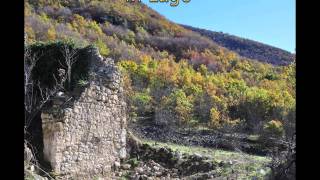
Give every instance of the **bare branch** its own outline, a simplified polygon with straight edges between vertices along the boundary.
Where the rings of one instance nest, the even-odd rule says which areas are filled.
[[[71,79],[72,67],[75,62],[76,62],[77,58],[77,56],[78,50],[74,49],[71,49],[71,51],[67,45],[63,45],[63,48],[62,46],[61,51],[63,55],[65,64],[66,64],[67,72],[68,88],[72,87],[71,86]],[[59,61],[57,61],[61,64],[63,64]],[[61,65],[64,67],[66,66]]]
[[[25,50],[24,64],[25,90],[25,101],[24,103],[26,115],[25,116],[25,123],[26,127],[25,128],[29,127],[31,122],[38,113],[42,110],[44,106],[58,91],[63,89],[63,84],[66,79],[66,75],[63,69],[58,69],[59,75],[58,79],[54,74],[52,75],[55,81],[55,82],[52,88],[42,87],[40,81],[34,82],[32,75],[33,70],[43,53],[32,53],[29,47],[26,47]]]
[[[62,64],[60,60],[57,60],[55,61],[59,61],[58,62],[63,68],[67,68],[67,66],[63,65],[63,62]]]

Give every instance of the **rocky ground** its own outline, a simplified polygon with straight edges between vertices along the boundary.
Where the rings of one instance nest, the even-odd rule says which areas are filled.
[[[239,179],[240,175],[255,177],[258,179],[265,175],[263,163],[258,163],[251,161],[252,158],[243,162],[233,154],[226,154],[228,157],[222,160],[210,155],[209,153],[200,153],[204,150],[194,149],[196,151],[188,151],[188,152],[164,145],[160,145],[156,142],[149,143],[137,138],[130,132],[128,143],[128,149],[130,154],[130,158],[115,167],[116,169],[116,175],[115,179],[146,180],[165,180],[170,179],[189,180],[198,179],[196,180],[217,179]],[[183,147],[188,149],[192,149],[192,147]],[[243,168],[241,173],[239,167]],[[259,173],[262,169],[263,173]],[[247,174],[242,173],[246,171]],[[230,157],[233,161],[229,160]]]
[[[137,137],[131,132],[129,130],[127,147],[130,157],[114,166],[115,176],[113,179],[126,180],[124,179],[133,180],[193,180],[222,179],[263,179],[267,173],[267,169],[266,164],[270,161],[263,157],[255,156],[232,152],[218,150],[213,148],[206,148],[190,146],[184,146],[173,144],[160,143],[160,142],[144,140]],[[26,179],[40,179],[38,180],[52,179],[39,176],[33,169],[27,168],[25,172],[26,174]],[[26,159],[28,159],[28,153],[26,150]]]
[[[260,156],[249,155],[241,151],[237,152],[237,147],[250,147],[254,147],[258,148],[259,143],[245,136],[238,136],[234,137],[226,135],[222,136],[209,131],[201,131],[165,130],[158,126],[148,125],[139,126],[135,124],[130,124],[129,129],[127,143],[127,149],[130,157],[118,164],[115,164],[115,176],[113,179],[125,180],[123,179],[138,180],[191,180],[195,179],[199,180],[216,179],[264,179],[267,173],[268,169],[266,165],[269,161],[266,157]],[[32,179],[39,179],[41,177],[31,171],[27,171],[27,177],[34,177]],[[233,150],[231,151],[217,150],[217,146],[222,149]],[[160,142],[173,142],[172,144]],[[237,146],[242,143],[246,145]],[[257,151],[252,151],[258,154]]]
[[[159,148],[155,148],[147,144],[142,144],[142,146],[136,149],[131,152],[131,158],[118,167],[117,176],[126,179],[139,180],[168,179],[210,179],[215,178],[220,176],[218,172],[216,171],[218,167],[225,166],[225,163],[219,163],[213,160],[212,157],[207,156],[203,156],[200,154],[194,154],[190,155],[185,153],[181,153],[177,151],[173,151],[172,149],[163,147]]]

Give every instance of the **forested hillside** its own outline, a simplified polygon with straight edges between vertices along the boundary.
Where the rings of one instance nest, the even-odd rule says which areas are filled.
[[[295,55],[287,51],[268,45],[262,43],[228,34],[225,33],[212,31],[193,27],[184,25],[182,26],[186,28],[199,33],[202,35],[210,38],[219,45],[228,49],[236,52],[240,55],[244,57],[258,60],[262,62],[266,62],[275,65],[287,65],[291,63],[294,59]]]
[[[210,40],[169,21],[143,4],[139,3],[128,3],[124,1],[107,0],[101,1],[76,1],[72,0],[60,1],[51,1],[31,0],[26,2],[25,15],[25,28],[28,43],[32,43],[40,41],[71,40],[80,46],[91,44],[96,45],[104,56],[114,58],[127,76],[128,95],[132,106],[132,115],[142,115],[148,112],[169,111],[176,123],[181,123],[187,125],[208,125],[212,128],[218,128],[225,124],[244,124],[248,130],[261,129],[265,124],[272,123],[283,124],[288,121],[292,125],[295,109],[295,62],[288,66],[276,67],[266,64],[241,58],[234,53],[219,46]]]

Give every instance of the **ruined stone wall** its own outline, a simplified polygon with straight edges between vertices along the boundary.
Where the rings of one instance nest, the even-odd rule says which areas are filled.
[[[87,87],[83,88],[79,96],[73,101],[71,106],[62,108],[61,104],[71,97],[62,97],[54,102],[54,106],[41,114],[42,121],[44,144],[44,156],[50,163],[54,172],[61,175],[65,180],[68,176],[74,179],[90,179],[98,177],[103,177],[103,179],[111,179],[112,175],[112,169],[115,164],[119,164],[121,158],[126,158],[126,105],[124,100],[120,74],[111,59],[105,59],[101,57],[96,49],[92,49],[92,57],[90,61],[90,75]]]

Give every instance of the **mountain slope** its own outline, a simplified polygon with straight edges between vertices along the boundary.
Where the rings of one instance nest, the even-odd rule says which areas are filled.
[[[68,0],[62,1],[61,3],[54,1],[30,0],[26,7],[25,27],[29,42],[36,41],[44,41],[60,39],[74,39],[82,44],[88,44],[93,43],[102,45],[101,41],[107,45],[110,50],[111,56],[116,59],[138,59],[141,54],[139,51],[153,51],[147,53],[159,57],[158,51],[166,51],[175,56],[177,60],[184,58],[189,59],[190,55],[186,50],[193,50],[201,52],[208,48],[216,55],[220,55],[221,48],[210,40],[169,21],[159,14],[141,3],[129,3],[125,1],[106,0],[100,1],[90,1],[86,0],[82,1]]]
[[[294,55],[287,51],[268,45],[258,42],[251,40],[220,32],[218,32],[197,28],[185,25],[181,25],[184,27],[191,30],[199,33],[202,35],[210,38],[219,45],[229,49],[236,52],[240,55],[247,58],[254,59],[262,62],[266,62],[275,65],[287,65],[291,63],[294,59]]]
[[[68,0],[60,1],[28,0],[25,6],[25,28],[27,43],[47,42],[59,40],[73,40],[79,47],[93,44],[99,48],[101,55],[114,59],[123,73],[130,106],[130,114],[133,118],[137,116],[155,115],[154,121],[171,120],[170,124],[176,124],[188,126],[203,126],[211,128],[220,128],[230,125],[239,125],[239,127],[246,127],[247,132],[261,130],[267,122],[271,121],[277,125],[285,121],[292,125],[294,120],[295,104],[295,63],[288,66],[273,66],[267,63],[250,60],[239,56],[235,53],[218,45],[210,39],[168,20],[142,3],[128,3],[124,1],[108,0]]]

